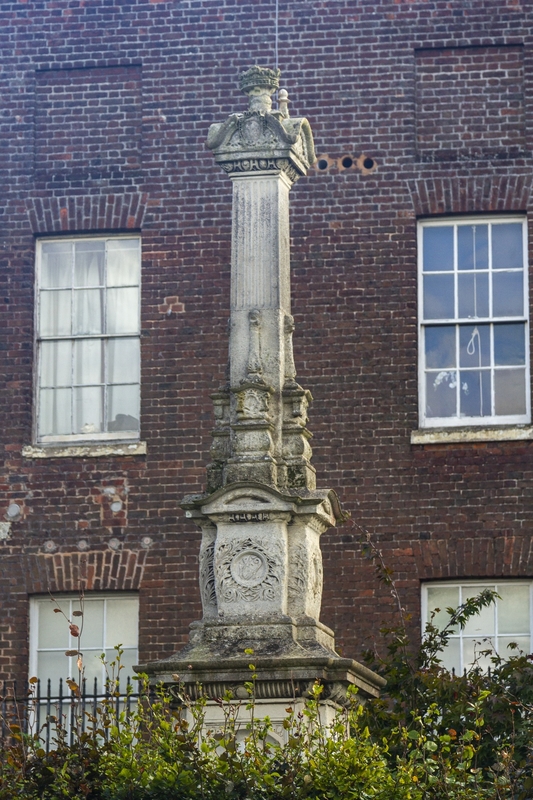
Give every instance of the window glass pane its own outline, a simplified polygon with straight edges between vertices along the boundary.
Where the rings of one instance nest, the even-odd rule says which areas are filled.
[[[494,377],[495,407],[495,413],[498,415],[524,415],[526,411],[525,378],[525,369],[507,369],[505,370],[495,370]]]
[[[79,287],[98,286],[104,286],[105,243],[102,241],[82,241],[75,244],[74,285]]]
[[[83,618],[82,645],[87,648],[92,647],[97,647],[103,653],[104,627],[104,599],[86,599],[84,603]]]
[[[424,271],[449,271],[453,270],[453,226],[444,226],[440,227],[427,227],[423,228],[423,267]]]
[[[434,319],[452,319],[455,317],[454,308],[454,288],[453,275],[427,275],[423,277],[424,283],[424,317],[429,320]]]
[[[77,290],[74,293],[74,334],[96,334],[103,333],[104,303],[104,294],[103,290],[95,289]]]
[[[521,316],[523,313],[523,272],[503,272],[493,274],[493,314],[496,317],[511,316]]]
[[[495,365],[521,365],[525,364],[525,326],[522,322],[517,324],[500,324],[494,326],[494,361]]]
[[[464,318],[468,318],[489,317],[489,309],[488,273],[467,273],[458,275],[458,309],[459,317]]]
[[[498,652],[505,660],[515,655],[519,655],[521,651],[526,654],[531,654],[530,643],[530,636],[508,636],[506,637],[498,637],[497,644],[497,648]],[[509,647],[510,644],[516,644],[519,648],[517,649]]]
[[[137,333],[139,329],[139,292],[138,288],[124,288],[120,289],[109,289],[107,296],[107,332],[112,334],[115,333]]]
[[[38,658],[38,677],[42,679],[41,690],[41,694],[46,693],[47,689],[47,680],[51,678],[51,692],[53,696],[57,696],[59,689],[59,680],[63,677],[63,694],[69,695],[70,691],[64,682],[65,678],[70,677],[71,673],[70,662],[74,660],[66,657],[64,650],[52,652],[40,652]]]
[[[429,417],[446,417],[455,416],[457,412],[456,405],[456,396],[457,374],[455,371],[442,371],[438,373],[434,372],[426,374],[426,415]]]
[[[446,651],[444,663],[448,667],[458,668],[458,643],[462,642],[463,659],[461,667],[469,667],[483,650],[491,650],[490,654],[478,659],[477,663],[484,669],[491,666],[491,657],[496,652],[505,659],[519,652],[506,647],[511,643],[516,643],[523,652],[529,653],[531,645],[530,595],[531,583],[504,581],[497,584],[482,585],[472,584],[438,586],[430,585],[426,587],[427,596],[426,620],[430,620],[431,610],[437,606],[443,609],[445,605],[457,607],[460,588],[462,603],[468,598],[477,596],[485,588],[496,590],[499,596],[490,607],[482,609],[479,614],[472,618],[462,632],[459,628]],[[442,628],[448,619],[442,610],[439,614],[438,620]]]
[[[470,325],[465,325],[460,327],[459,333],[460,345],[460,366],[465,367],[490,366],[490,325],[484,325],[472,326]]]
[[[510,584],[506,585],[498,585],[497,590],[501,599],[497,601],[498,623],[498,631],[500,634],[523,633],[528,633],[530,630],[530,588],[526,585],[517,585]]]
[[[107,286],[138,285],[140,276],[139,249],[139,239],[120,239],[113,241],[108,241],[107,248]]]
[[[70,335],[71,331],[71,294],[70,290],[64,291],[41,291],[40,296],[40,324],[39,328],[41,336],[53,336]]]
[[[139,339],[127,338],[129,339],[110,339],[107,346],[108,360],[108,383],[118,383],[139,382],[140,358],[140,344]]]
[[[72,246],[70,242],[51,242],[42,244],[41,257],[41,287],[46,288],[67,287],[71,287],[72,271]]]
[[[477,270],[488,269],[488,225],[475,224],[473,225],[460,225],[457,232],[458,238],[458,270]]]
[[[480,609],[479,613],[469,619],[464,628],[464,635],[476,636],[480,637],[489,636],[493,636],[495,632],[495,604],[491,602],[491,605]],[[462,602],[464,603],[467,599],[476,597],[485,589],[495,589],[494,585],[486,586],[487,585],[463,586]]]
[[[69,603],[54,602],[50,599],[38,602],[38,648],[59,648],[68,649],[69,645],[69,632],[68,623],[63,614],[54,612],[54,608],[60,607],[68,618],[69,615]]]
[[[139,386],[134,384],[126,386],[110,386],[108,392],[108,402],[109,406],[108,419],[108,431],[139,431]]]
[[[71,677],[78,682],[79,677],[75,657],[64,656],[65,650],[80,649],[83,657],[87,693],[91,694],[94,689],[94,678],[97,678],[99,692],[105,688],[105,671],[99,656],[105,653],[109,662],[116,658],[116,652],[110,647],[104,647],[106,632],[114,639],[120,632],[122,640],[126,638],[129,643],[121,660],[125,667],[122,672],[124,689],[126,673],[133,675],[132,665],[138,662],[137,650],[138,634],[138,598],[118,594],[114,597],[90,596],[85,598],[82,636],[78,639],[69,635],[67,618],[60,614],[54,614],[53,609],[56,605],[47,599],[31,601],[37,604],[40,614],[31,616],[32,621],[38,624],[37,634],[32,640],[37,640],[37,675],[42,681],[42,694],[46,694],[46,678],[53,678],[52,691],[57,694],[59,686],[59,678]],[[81,627],[81,617],[72,617],[72,611],[80,609],[79,597],[60,597],[57,603],[64,611],[66,616]],[[67,698],[70,694],[67,686],[63,684],[64,693]],[[53,646],[54,652],[43,649],[47,646]]]
[[[74,432],[88,434],[101,432],[103,429],[103,389],[98,387],[88,387],[84,388],[74,388]]]
[[[455,347],[455,326],[427,326],[425,329],[425,342],[426,364],[427,368],[441,368],[439,369],[454,367],[456,358]]]
[[[449,640],[448,645],[442,653],[439,653],[439,658],[444,668],[450,671],[454,670],[458,675],[461,671],[461,663],[460,642],[460,638],[453,638]]]
[[[460,376],[461,387],[460,388],[460,416],[472,417],[483,416],[490,416],[492,412],[490,371],[486,370],[471,370],[467,371],[461,371]]]
[[[103,352],[104,344],[103,340],[97,339],[86,339],[74,341],[74,383],[79,384],[99,384],[104,383],[104,367]]]
[[[79,433],[95,434],[111,431],[139,431],[140,344],[138,338],[140,328],[139,321],[140,241],[136,235],[123,238],[103,238],[40,242],[39,337],[64,337],[65,341],[47,341],[39,343],[39,386],[42,390],[80,388],[74,392],[53,394],[49,391],[39,395],[39,435],[68,435]],[[107,428],[108,404],[112,406],[111,426]],[[115,390],[108,397],[106,385],[115,385]],[[116,339],[107,340],[107,334],[117,335]],[[89,391],[89,387],[97,387],[98,392]],[[84,337],[74,342],[71,337]]]
[[[97,678],[97,691],[102,692],[105,688],[105,669],[100,658],[104,651],[101,647],[96,650],[84,649],[83,654],[84,675],[86,679],[87,692],[93,692],[94,688],[94,679]]]
[[[119,644],[125,647],[132,646],[136,646],[138,633],[138,599],[133,597],[117,599],[108,604],[107,613],[106,640],[106,647],[111,648]]]
[[[72,433],[71,426],[71,390],[67,388],[61,389],[41,389],[39,393],[39,433],[41,436],[46,435],[51,435],[68,434]]]
[[[431,614],[437,607],[441,610],[434,615],[433,624],[440,629],[444,628],[448,624],[450,617],[446,610],[448,608],[456,609],[459,604],[459,590],[457,586],[427,586],[427,593],[428,620],[430,622]]]
[[[474,664],[485,671],[492,666],[491,656],[493,657],[496,643],[494,637],[484,637],[480,636],[476,638],[463,638],[463,664],[467,667]]]
[[[505,223],[492,225],[492,269],[498,269],[523,268],[522,235],[523,230],[521,223]]]
[[[70,341],[46,341],[41,343],[40,351],[41,355],[40,384],[43,387],[49,387],[70,386],[72,378],[71,370],[72,366],[71,362],[72,344]]]

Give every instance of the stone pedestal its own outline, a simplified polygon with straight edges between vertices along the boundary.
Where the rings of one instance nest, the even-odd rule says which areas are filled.
[[[377,695],[383,680],[357,662],[336,655],[333,632],[319,621],[323,579],[320,534],[344,520],[337,497],[333,491],[317,490],[306,417],[312,394],[297,383],[292,346],[294,321],[290,313],[289,190],[296,179],[305,173],[315,156],[308,120],[288,117],[286,93],[280,93],[280,109],[272,112],[271,97],[278,85],[278,73],[254,67],[241,77],[241,87],[250,98],[249,110],[210,127],[208,142],[216,160],[233,181],[231,312],[228,383],[213,394],[215,421],[206,493],[185,498],[181,506],[202,530],[199,573],[204,618],[191,626],[190,643],[172,658],[142,666],[154,682],[184,683],[188,694],[194,696],[200,683],[208,698],[220,698],[229,690],[236,698],[246,696],[245,683],[250,680],[249,664],[252,659],[257,677],[255,695],[272,714],[292,701],[301,703],[317,679],[323,683],[323,714],[345,701],[348,685],[358,686],[361,697]]]

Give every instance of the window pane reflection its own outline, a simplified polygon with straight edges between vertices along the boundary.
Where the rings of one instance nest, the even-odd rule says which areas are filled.
[[[494,326],[494,363],[497,365],[520,365],[525,364],[525,326],[522,322],[517,324],[500,324]]]
[[[476,272],[458,275],[458,314],[460,318],[472,318],[487,317],[489,314],[489,284],[488,273],[476,274]]]
[[[505,370],[495,370],[494,377],[495,407],[496,414],[503,415],[508,415],[525,414],[526,410],[525,383],[525,369],[507,369]]]
[[[458,261],[458,270],[479,270],[488,269],[488,225],[484,224],[476,224],[472,225],[459,225],[457,231]]]
[[[453,271],[453,226],[438,227],[428,227],[424,229],[423,238],[423,265],[424,271]]]
[[[453,275],[426,275],[424,278],[424,317],[429,320],[436,319],[450,319],[454,317],[454,290]]]
[[[425,329],[425,340],[426,364],[428,368],[447,368],[454,367],[456,358],[455,349],[455,326],[427,326]]]
[[[490,366],[491,361],[490,354],[490,325],[484,325],[473,326],[469,325],[465,325],[460,327],[459,337],[460,341],[460,363],[461,367],[481,367]]]
[[[522,316],[524,306],[523,299],[523,276],[522,272],[493,273],[493,314],[495,317],[516,316]]]
[[[521,223],[509,223],[505,224],[494,224],[492,227],[492,269],[500,269],[523,268],[523,257],[522,244],[523,228]]]
[[[437,372],[428,373],[426,377],[426,415],[430,417],[448,417],[456,415],[457,411],[456,404],[456,397],[457,375],[456,371],[442,371]]]
[[[460,372],[460,412],[461,416],[474,417],[481,416],[490,416],[492,412],[491,404],[491,378],[490,371],[486,370],[470,370]]]

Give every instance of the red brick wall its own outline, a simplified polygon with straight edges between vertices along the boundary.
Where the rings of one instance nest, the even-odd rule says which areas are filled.
[[[93,588],[139,588],[141,600],[141,659],[170,655],[187,637],[188,624],[200,614],[197,580],[198,533],[178,507],[182,495],[203,488],[213,418],[209,393],[222,382],[227,354],[231,200],[231,182],[215,166],[205,143],[208,125],[247,105],[237,86],[237,74],[254,63],[273,66],[275,2],[246,4],[236,0],[45,2],[1,3],[0,220],[0,404],[3,450],[1,519],[11,500],[24,510],[0,545],[0,673],[6,677],[26,671],[28,595],[47,590],[70,591],[89,566]],[[412,446],[409,433],[417,427],[416,218],[420,215],[528,211],[531,201],[532,22],[525,5],[509,0],[359,2],[344,0],[280,2],[280,63],[293,114],[305,114],[311,121],[319,154],[328,155],[326,170],[314,169],[292,189],[293,287],[296,361],[300,382],[315,395],[310,420],[319,485],[336,489],[357,524],[370,531],[396,573],[403,603],[418,629],[420,582],[430,578],[532,576],[533,475],[532,442]],[[37,234],[141,231],[143,236],[142,437],[147,443],[147,456],[44,460],[22,458],[21,449],[32,441],[34,239]],[[356,656],[394,612],[394,602],[361,555],[358,530],[349,524],[324,536],[325,588],[322,619],[333,627],[344,654]],[[112,515],[102,490],[112,485],[125,494],[127,514]],[[376,163],[371,171],[360,168],[362,153]],[[431,106],[432,82],[444,105]],[[435,125],[445,106],[449,124]],[[461,91],[453,91],[450,75],[457,74]],[[464,110],[476,98],[477,116]],[[352,167],[338,166],[344,156],[352,157]]]
[[[523,153],[526,143],[524,111],[524,81],[523,46],[492,46],[423,49],[415,51],[417,152],[422,161],[466,159],[507,153],[517,155]]]

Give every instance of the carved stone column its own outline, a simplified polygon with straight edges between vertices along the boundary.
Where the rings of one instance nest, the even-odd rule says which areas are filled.
[[[232,254],[228,385],[212,395],[216,413],[206,494],[185,498],[181,507],[201,528],[200,579],[204,618],[191,626],[190,645],[170,659],[142,666],[154,679],[172,683],[177,672],[193,694],[198,681],[213,699],[229,688],[239,693],[249,676],[246,649],[253,649],[258,693],[283,707],[295,691],[303,696],[318,676],[324,683],[324,699],[340,703],[350,682],[359,686],[362,694],[377,694],[381,679],[362,666],[335,653],[333,632],[319,621],[323,578],[319,535],[344,519],[335,492],[316,489],[315,471],[311,463],[310,433],[306,426],[311,394],[297,383],[292,346],[294,323],[290,310],[289,191],[295,180],[304,174],[315,158],[311,129],[306,118],[289,118],[286,92],[280,95],[280,110],[272,110],[271,96],[279,85],[279,73],[255,67],[241,75],[241,88],[249,96],[249,109],[209,128],[208,142],[217,162],[233,181]]]

